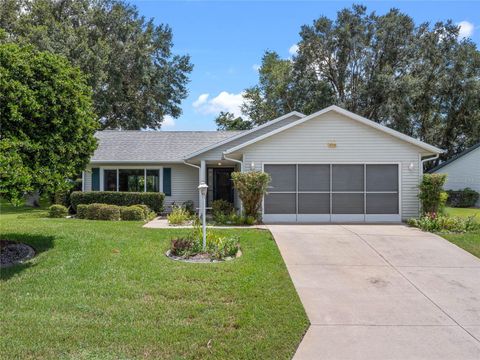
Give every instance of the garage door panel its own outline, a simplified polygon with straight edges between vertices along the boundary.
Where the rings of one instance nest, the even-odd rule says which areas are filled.
[[[366,191],[398,191],[398,165],[372,164],[366,164]]]
[[[366,214],[397,214],[399,209],[398,206],[398,193],[366,193]]]
[[[296,165],[265,165],[264,171],[270,174],[271,180],[269,187],[269,192],[288,191],[296,191]]]
[[[330,165],[326,164],[322,164],[318,165],[312,164],[305,165],[301,164],[302,165],[298,165],[298,191],[330,191]]]
[[[264,170],[271,175],[272,180],[269,189],[269,194],[264,197],[264,213],[266,221],[279,221],[318,222],[329,221],[333,222],[370,221],[400,221],[399,190],[399,172],[397,164],[345,164],[279,164],[265,165]]]
[[[364,193],[333,193],[332,196],[332,214],[364,214]]]
[[[330,214],[330,193],[298,193],[298,214]]]
[[[332,167],[332,191],[364,191],[364,165],[353,165],[333,164]]]
[[[265,196],[264,205],[264,210],[265,214],[296,214],[296,193],[271,193]]]

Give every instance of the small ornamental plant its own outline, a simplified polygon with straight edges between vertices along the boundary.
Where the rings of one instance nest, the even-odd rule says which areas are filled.
[[[443,190],[443,186],[446,180],[446,174],[424,174],[421,184],[419,186],[420,193],[419,194],[419,198],[421,201],[423,214],[434,213],[442,212],[448,197],[448,194]]]
[[[258,219],[263,196],[267,193],[268,186],[271,180],[270,176],[268,173],[256,171],[251,171],[247,172],[234,172],[231,174],[234,186],[238,193],[243,205],[245,216],[248,217]]]

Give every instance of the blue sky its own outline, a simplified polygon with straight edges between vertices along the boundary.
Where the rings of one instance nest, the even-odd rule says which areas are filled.
[[[150,1],[131,1],[146,18],[154,18],[155,23],[166,23],[172,27],[174,38],[174,52],[180,54],[189,54],[194,67],[188,86],[189,95],[182,103],[183,114],[177,119],[167,119],[161,129],[166,130],[215,130],[214,119],[220,110],[238,112],[238,106],[241,102],[241,94],[244,89],[255,84],[258,77],[256,69],[265,50],[274,50],[287,59],[291,55],[292,45],[299,41],[299,31],[302,24],[309,24],[321,15],[334,19],[338,10],[351,6],[353,2],[339,1],[277,1],[223,1]],[[480,2],[470,1],[396,1],[367,1],[361,3],[380,14],[387,12],[390,8],[395,7],[411,16],[417,24],[426,21],[433,23],[437,21],[451,19],[456,23],[464,22],[463,33],[480,46]]]

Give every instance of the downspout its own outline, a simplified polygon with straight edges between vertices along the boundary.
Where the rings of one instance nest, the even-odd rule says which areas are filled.
[[[227,160],[240,164],[240,171],[243,172],[243,161],[227,157],[224,151],[222,154],[224,159]],[[240,214],[244,213],[243,212],[243,205],[241,200],[239,198],[240,206]]]
[[[437,154],[433,157],[432,157],[425,159],[421,160],[421,165],[419,171],[420,169],[420,182],[423,175],[424,164],[425,162],[435,160],[439,158],[439,154]]]
[[[223,157],[226,161],[227,160],[238,163],[239,165],[240,163],[240,169],[242,173],[243,171],[243,162],[241,160],[237,160],[232,158],[227,157],[224,151],[223,156]]]

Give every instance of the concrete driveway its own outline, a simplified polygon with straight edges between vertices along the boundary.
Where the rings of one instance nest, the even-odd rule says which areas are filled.
[[[399,359],[440,360],[480,359],[480,260],[438,236],[401,225],[269,225],[282,254],[293,282],[309,317],[311,324],[293,359],[366,359],[371,360]]]

